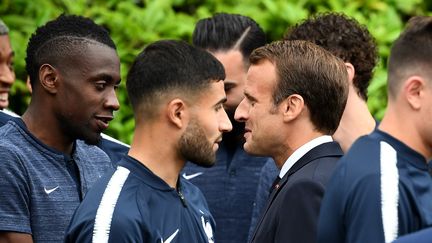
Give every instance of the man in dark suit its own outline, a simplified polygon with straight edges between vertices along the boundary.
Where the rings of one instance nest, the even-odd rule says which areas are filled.
[[[257,49],[250,55],[250,66],[244,91],[245,97],[237,108],[235,115],[236,120],[245,122],[245,140],[244,149],[250,154],[272,157],[280,171],[278,179],[259,220],[252,237],[252,242],[303,242],[316,242],[316,231],[320,205],[327,182],[338,160],[343,153],[339,145],[330,138],[338,127],[347,99],[348,90],[347,71],[343,61],[317,45],[304,41],[278,41]]]

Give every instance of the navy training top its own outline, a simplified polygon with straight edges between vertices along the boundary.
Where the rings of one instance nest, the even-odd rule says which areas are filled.
[[[199,189],[183,178],[179,177],[178,189],[172,188],[164,181],[153,173],[141,163],[130,156],[126,156],[118,164],[117,170],[104,176],[89,192],[76,212],[67,231],[65,242],[110,242],[114,243],[129,242],[156,242],[187,243],[214,242],[213,235],[215,223],[208,209],[207,204]]]
[[[427,162],[424,157],[387,133],[376,129],[373,133],[358,139],[339,163],[328,186],[322,203],[318,228],[318,242],[325,243],[330,242],[334,243],[343,242],[357,243],[372,242],[390,242],[399,236],[432,226],[432,180],[428,170]]]

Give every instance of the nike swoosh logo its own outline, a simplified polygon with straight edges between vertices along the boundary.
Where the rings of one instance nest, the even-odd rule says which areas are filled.
[[[174,238],[177,234],[179,230],[178,228],[173,234],[164,241],[162,239],[162,243],[170,243]]]
[[[58,186],[51,189],[47,189],[45,186],[44,189],[45,193],[48,194],[52,193],[54,191],[60,187]]]
[[[193,174],[187,175],[185,174],[187,173],[183,173],[183,177],[187,180],[189,180],[194,178],[203,174],[203,172],[198,172]]]

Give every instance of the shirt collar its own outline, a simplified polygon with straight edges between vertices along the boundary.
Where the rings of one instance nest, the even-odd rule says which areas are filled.
[[[279,177],[282,178],[296,162],[308,152],[319,145],[324,144],[322,143],[332,142],[333,140],[331,136],[327,135],[323,135],[323,136],[318,137],[306,143],[301,146],[291,154],[285,162],[282,167],[279,174]]]

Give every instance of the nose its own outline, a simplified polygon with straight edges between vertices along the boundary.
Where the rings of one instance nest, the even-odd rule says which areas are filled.
[[[222,132],[228,132],[232,130],[232,124],[225,110],[223,110],[222,115],[221,121],[219,123],[219,130]]]
[[[0,65],[0,83],[3,85],[11,86],[15,80],[15,74],[13,68],[12,68],[6,63],[4,63]]]
[[[248,110],[246,98],[243,98],[243,99],[237,107],[235,111],[234,118],[236,120],[240,122],[245,122],[247,120]]]
[[[121,107],[120,106],[117,96],[116,91],[113,87],[109,92],[107,98],[107,99],[105,103],[105,107],[109,109],[116,110],[117,110]]]

